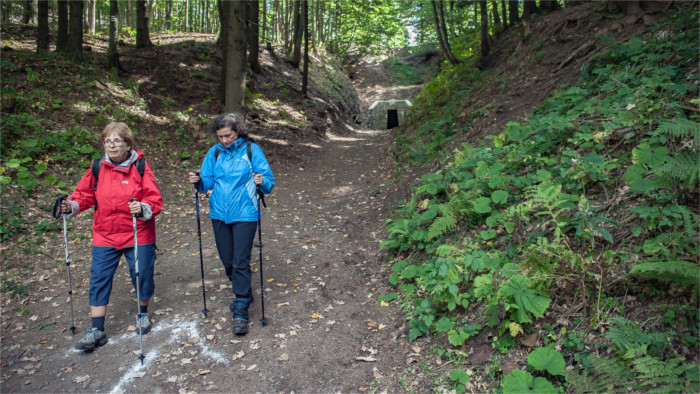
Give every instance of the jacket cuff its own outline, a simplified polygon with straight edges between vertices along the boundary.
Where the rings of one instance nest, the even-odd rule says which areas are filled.
[[[141,220],[146,221],[151,219],[153,214],[150,205],[144,202],[140,202],[142,210],[141,214],[136,216]]]

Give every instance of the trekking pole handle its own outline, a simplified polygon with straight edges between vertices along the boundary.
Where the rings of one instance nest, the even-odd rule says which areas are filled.
[[[64,195],[59,196],[55,202],[52,213],[53,218],[57,219],[61,216],[62,212],[62,208],[61,206],[64,199],[69,196],[66,194],[62,194]]]

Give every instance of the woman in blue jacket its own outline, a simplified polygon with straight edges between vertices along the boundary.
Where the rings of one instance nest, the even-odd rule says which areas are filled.
[[[259,202],[257,196],[258,189],[265,194],[269,194],[274,186],[274,176],[261,148],[248,140],[247,126],[242,114],[222,114],[211,122],[208,129],[209,133],[219,142],[210,149],[204,159],[199,174],[190,172],[189,181],[194,184],[199,192],[212,191],[210,198],[210,212],[217,249],[227,275],[231,281],[235,297],[230,307],[233,314],[233,334],[244,335],[248,332],[248,308],[252,301],[250,260],[253,242],[257,228]]]

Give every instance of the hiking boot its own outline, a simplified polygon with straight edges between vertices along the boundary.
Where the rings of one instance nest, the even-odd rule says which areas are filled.
[[[148,333],[151,329],[152,325],[149,313],[141,313],[139,318],[137,318],[137,330],[139,329],[141,330],[141,334],[144,335]]]
[[[247,334],[248,330],[248,321],[240,318],[235,318],[233,319],[233,323],[232,332],[236,335],[243,335]]]
[[[85,352],[92,352],[95,348],[106,344],[108,340],[104,332],[97,329],[98,328],[93,327],[87,331],[83,339],[82,339],[76,344],[75,349],[84,351]]]

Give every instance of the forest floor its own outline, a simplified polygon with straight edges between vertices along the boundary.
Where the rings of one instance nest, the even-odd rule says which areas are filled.
[[[422,337],[408,344],[406,321],[396,302],[381,303],[378,296],[389,292],[387,267],[378,245],[385,238],[384,223],[398,200],[404,197],[413,176],[394,182],[390,131],[363,130],[335,122],[325,134],[296,129],[272,130],[257,123],[253,131],[274,170],[276,184],[262,213],[263,281],[266,326],[262,326],[258,241],[252,259],[255,300],[251,308],[250,332],[241,338],[231,334],[231,289],[216,252],[205,196],[200,199],[203,258],[207,313],[203,317],[203,293],[194,194],[185,173],[200,163],[173,161],[171,149],[175,142],[155,139],[165,125],[144,130],[141,147],[152,164],[166,205],[158,220],[158,257],[156,263],[156,293],[150,309],[154,330],[143,337],[144,364],[139,361],[140,348],[135,326],[135,298],[126,267],[117,270],[106,325],[109,342],[89,355],[72,350],[90,324],[87,296],[90,268],[90,213],[84,213],[72,224],[69,244],[76,334],[69,330],[71,318],[63,239],[59,232],[32,257],[20,254],[24,240],[17,236],[3,243],[3,271],[13,268],[31,288],[27,296],[18,297],[2,291],[1,392],[392,392],[433,390],[450,368],[435,352],[435,338]],[[513,40],[495,48],[496,77],[501,82],[476,93],[474,108],[486,108],[465,140],[499,129],[506,121],[518,119],[560,85],[574,80],[581,65],[592,53],[574,59],[564,68],[558,67],[588,34],[611,23],[589,17],[594,5],[564,10],[556,18],[532,24],[533,34],[526,43]],[[182,59],[189,55],[162,48],[122,57],[122,62],[139,80],[172,78],[168,87],[179,104],[200,100],[202,91],[214,92],[217,84],[211,78],[191,86],[164,70],[174,64],[207,73]],[[379,98],[411,98],[421,87],[396,88],[378,59],[367,58],[352,64],[351,74],[362,109]],[[474,365],[489,362],[492,350],[485,341],[465,350]],[[256,86],[278,86],[283,73],[268,71]],[[503,364],[511,370],[525,363],[526,348]],[[214,36],[180,35],[168,39],[213,43]],[[471,389],[491,387],[488,376],[472,376]],[[510,71],[511,62],[520,62],[528,77]],[[14,258],[22,258],[30,268],[23,270],[11,267]],[[533,47],[547,49],[547,54],[533,61]],[[630,35],[643,26],[632,24],[619,35]],[[191,58],[203,57],[193,45]],[[140,93],[147,98],[148,89],[144,83]],[[553,33],[551,48],[543,46]]]

